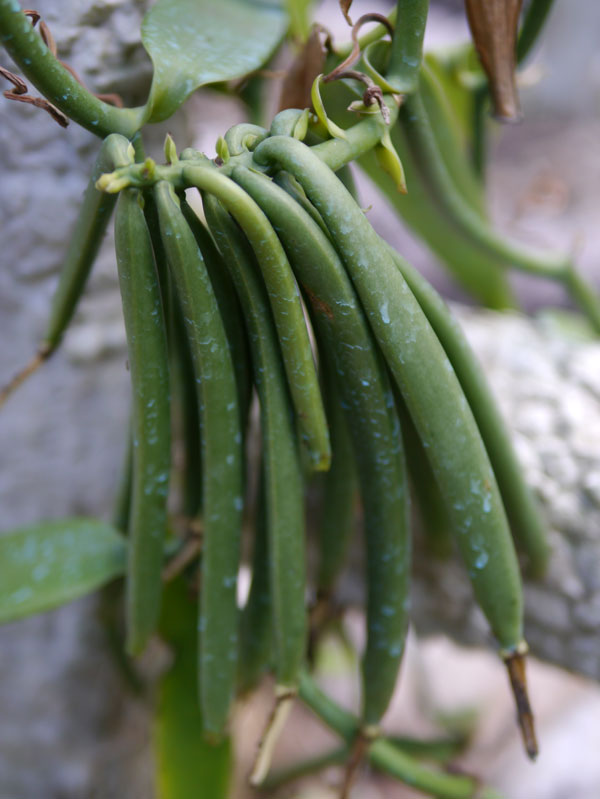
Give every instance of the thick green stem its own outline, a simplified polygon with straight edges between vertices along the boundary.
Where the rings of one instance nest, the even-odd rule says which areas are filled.
[[[0,0],[0,42],[28,80],[36,87],[45,98],[71,119],[101,138],[113,133],[118,133],[131,138],[143,124],[144,108],[119,109],[101,101],[81,85],[52,54],[41,38],[35,31],[16,0]]]
[[[391,742],[383,738],[378,738],[369,746],[368,755],[371,765],[432,797],[442,797],[446,799],[493,799],[496,795],[492,790],[481,787],[479,783],[471,777],[446,773],[426,768],[401,751]],[[307,673],[303,673],[300,682],[299,696],[306,705],[328,726],[349,744],[354,740],[359,728],[358,722],[354,716],[341,708],[322,692]]]
[[[386,77],[390,84],[401,93],[413,93],[418,88],[418,78],[422,60],[423,41],[429,5],[429,0],[397,0],[396,22]]]
[[[349,746],[339,746],[327,752],[322,755],[311,758],[274,771],[266,778],[261,787],[266,791],[272,791],[300,778],[311,775],[331,766],[338,765],[343,765],[349,756],[350,751]]]
[[[537,39],[545,23],[547,17],[552,8],[554,0],[531,0],[524,17],[523,23],[520,30],[517,45],[517,61],[519,64],[526,59]]]
[[[360,727],[358,720],[350,713],[343,709],[329,698],[317,685],[310,675],[306,672],[302,672],[300,677],[299,692],[299,697],[319,718],[322,722],[348,743],[351,743],[359,731]]]
[[[566,271],[564,283],[567,289],[573,299],[584,313],[595,331],[600,335],[600,296],[581,276],[571,264]]]
[[[472,127],[473,134],[472,137],[471,160],[474,170],[477,176],[483,183],[485,180],[488,144],[487,138],[487,126],[489,114],[489,95],[487,83],[473,90]]]
[[[466,235],[490,252],[492,256],[496,256],[506,261],[508,265],[536,275],[564,281],[569,260],[562,256],[538,251],[511,243],[501,236],[467,205],[459,194],[439,153],[428,115],[420,95],[415,94],[407,98],[402,110],[402,121],[413,157],[422,165],[422,174],[435,194],[442,209]]]
[[[487,788],[480,788],[478,781],[471,777],[464,775],[456,775],[425,768],[400,751],[390,742],[384,739],[378,739],[371,746],[369,752],[369,758],[372,765],[384,772],[423,792],[428,796],[444,799],[491,799],[496,794]]]
[[[336,138],[328,140],[311,148],[314,153],[334,171],[364,155],[379,144],[385,132],[393,126],[396,120],[398,112],[398,107],[394,99],[387,94],[384,99],[390,112],[390,122],[388,127],[379,112],[367,116],[360,122],[345,131],[346,139]]]

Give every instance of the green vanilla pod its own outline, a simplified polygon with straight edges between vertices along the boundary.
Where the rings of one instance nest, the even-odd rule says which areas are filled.
[[[172,438],[181,454],[176,460],[171,478],[176,494],[180,499],[180,511],[190,520],[195,517],[201,506],[201,484],[200,422],[196,392],[196,383],[188,340],[180,304],[167,264],[166,256],[160,233],[159,217],[154,197],[150,191],[144,195],[144,212],[152,242],[166,323],[171,385],[171,418]],[[174,143],[168,138],[169,149],[174,149]]]
[[[216,170],[190,164],[183,167],[183,181],[217,197],[232,215],[244,231],[254,251],[265,282],[278,333],[290,390],[300,425],[303,443],[309,454],[313,468],[318,471],[328,469],[331,455],[325,416],[307,330],[297,286],[285,254],[270,224],[260,209],[239,186]]]
[[[240,410],[242,418],[242,428],[245,432],[252,395],[252,385],[248,343],[241,316],[240,305],[232,281],[208,231],[194,210],[186,201],[182,200],[181,205],[182,211],[196,239],[209,275],[224,325],[234,367],[240,400]]]
[[[317,536],[318,544],[318,565],[316,577],[317,600],[330,598],[341,572],[346,564],[348,552],[356,525],[356,501],[358,493],[357,469],[352,440],[349,429],[349,420],[343,407],[344,403],[338,385],[338,378],[335,372],[335,365],[325,360],[326,349],[319,347],[319,355],[324,362],[323,375],[324,391],[332,448],[332,462],[330,470],[323,476],[323,492]]]
[[[158,212],[153,194],[146,192],[144,210],[153,245],[166,320],[170,367],[171,389],[171,414],[172,436],[181,454],[172,475],[180,501],[180,508],[185,517],[191,520],[199,513],[202,504],[201,449],[201,428],[197,397],[197,390],[192,357],[181,306],[172,276],[169,272],[164,245],[161,238]],[[167,136],[167,146],[174,152],[174,143]]]
[[[205,194],[203,200],[207,222],[236,288],[247,328],[251,350],[255,384],[259,398],[263,460],[264,504],[268,560],[271,632],[276,680],[282,691],[296,691],[299,669],[303,662],[306,645],[307,623],[304,597],[306,578],[304,531],[303,487],[292,407],[277,332],[266,291],[253,257],[252,250],[233,220],[213,195]]]
[[[199,618],[199,689],[203,722],[206,732],[213,736],[221,736],[225,730],[236,684],[238,637],[238,614],[236,592],[239,563],[243,500],[243,470],[242,437],[236,380],[223,323],[201,252],[181,210],[179,201],[172,186],[165,181],[159,181],[154,189],[162,239],[168,263],[182,308],[195,369],[202,431],[203,531]]]
[[[170,466],[170,434],[169,375],[166,330],[152,246],[142,206],[142,195],[138,190],[129,189],[122,192],[118,200],[115,224],[115,241],[123,310],[128,346],[128,359],[132,385],[133,480],[131,506],[129,513],[129,549],[126,591],[127,648],[131,654],[141,653],[157,625],[160,605],[163,546],[167,523],[167,502]]]
[[[507,428],[482,370],[459,325],[440,296],[412,265],[390,248],[390,253],[440,341],[454,369],[476,421],[493,468],[503,501],[517,544],[527,556],[531,575],[539,577],[544,573],[549,558],[549,545],[546,533],[546,526],[529,488],[526,483]]]
[[[262,676],[272,664],[273,623],[271,609],[272,599],[270,590],[268,530],[267,526],[264,469],[261,467],[253,529],[254,537],[253,544],[250,588],[246,602],[240,615],[238,682],[238,691],[243,694],[254,689]]]
[[[127,164],[129,160],[126,156],[129,146],[128,140],[117,134],[111,134],[103,143],[94,165],[64,261],[56,290],[53,299],[49,322],[40,347],[46,356],[57,347],[72,317],[84,288],[103,239],[116,202],[117,197],[98,190],[95,185],[101,174]],[[115,160],[115,156],[120,150],[122,154],[118,164]]]
[[[445,502],[438,485],[426,450],[416,430],[402,398],[396,389],[394,395],[402,429],[407,465],[412,492],[421,526],[426,551],[441,560],[447,559],[453,554],[453,545],[450,522]]]
[[[363,720],[366,727],[376,725],[385,711],[394,688],[402,655],[407,624],[410,551],[406,475],[399,424],[387,375],[349,279],[333,246],[318,226],[291,197],[264,176],[237,166],[232,176],[260,205],[268,216],[285,248],[296,275],[312,307],[317,336],[328,348],[327,361],[334,363],[354,445],[364,512],[367,565],[367,644],[363,660]],[[273,141],[286,142],[294,140],[279,137]]]

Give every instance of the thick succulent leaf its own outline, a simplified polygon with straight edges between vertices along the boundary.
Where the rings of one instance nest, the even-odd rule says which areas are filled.
[[[146,107],[146,121],[157,122],[169,118],[192,92],[202,85],[237,79],[255,70],[265,63],[285,33],[287,25],[287,17],[277,0],[180,0],[158,0],[146,15],[142,25],[142,41],[153,63],[154,69],[153,81]]]
[[[111,525],[94,519],[77,518],[48,522],[0,534],[0,622],[6,622],[51,609],[95,590],[125,570],[126,552],[126,541]]]
[[[172,649],[173,661],[171,668],[161,677],[156,695],[156,708],[154,728],[154,739],[157,771],[156,775],[157,799],[198,799],[203,796],[212,799],[226,799],[229,795],[231,764],[231,747],[228,739],[212,745],[205,737],[197,696],[197,601],[193,592],[186,587],[185,579],[180,577],[168,584],[163,594],[160,633]]]

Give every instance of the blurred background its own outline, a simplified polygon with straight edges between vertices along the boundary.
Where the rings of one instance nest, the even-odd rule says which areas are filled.
[[[0,799],[152,798],[151,724],[146,703],[129,692],[110,653],[95,599],[84,599],[60,610],[0,628]],[[600,348],[515,316],[506,322],[499,314],[459,311],[520,440],[539,494],[548,502],[565,495],[555,526],[561,534],[579,525],[574,572],[556,582],[556,593],[531,594],[541,649],[580,672],[600,677],[600,601],[600,540],[588,523],[600,505]],[[454,621],[432,618],[424,582],[413,597],[419,622],[411,633],[398,691],[385,722],[390,731],[417,736],[433,735],[468,718],[474,739],[456,765],[481,777],[509,799],[597,799],[600,782],[600,689],[595,681],[533,661],[529,681],[538,721],[541,755],[533,766],[521,751],[507,680],[493,652],[457,646],[456,639],[484,640],[460,631],[473,623],[456,610]],[[109,235],[79,310],[60,350],[0,412],[0,496],[3,530],[42,519],[81,514],[109,517],[123,451],[128,411],[129,379],[112,241]],[[600,5],[591,0],[557,0],[539,45],[522,74],[520,91],[525,120],[517,126],[494,126],[488,176],[490,211],[499,228],[519,240],[558,250],[576,250],[578,266],[600,289],[598,191],[600,176],[600,53],[596,45],[600,28]],[[3,230],[0,279],[0,384],[31,356],[43,331],[62,256],[97,147],[96,139],[73,124],[64,132],[44,113],[0,100],[0,212]],[[40,0],[37,7],[57,38],[60,56],[76,67],[96,91],[119,91],[128,105],[144,99],[152,72],[139,40],[139,27],[147,2],[132,0]],[[245,116],[241,104],[222,95],[202,90],[167,125],[179,147],[194,146],[213,157],[216,137]],[[375,227],[454,301],[469,301],[423,245],[409,234],[368,183],[358,177],[362,204]],[[244,783],[271,697],[267,686],[239,710],[234,729],[238,768],[233,799],[250,797]],[[357,668],[337,642],[329,640],[318,658],[320,679],[342,704],[358,706]],[[275,754],[279,765],[318,751],[331,739],[308,714],[297,707]],[[426,42],[432,48],[464,40],[468,34],[461,2],[432,2]],[[525,311],[569,304],[559,287],[519,275],[513,278]],[[406,798],[418,795],[365,770],[352,795],[363,799]],[[318,799],[334,797],[339,771],[283,790],[281,796]],[[315,18],[346,40],[345,24],[335,2],[329,0],[318,11]],[[347,635],[361,647],[361,614],[351,611],[344,622]],[[164,652],[149,652],[140,666],[151,676],[164,665]],[[167,126],[154,126],[149,151],[158,157]],[[585,439],[576,458],[572,457],[570,434]],[[289,64],[289,53],[272,66],[277,72]],[[355,0],[354,16],[373,9]],[[462,596],[459,574],[449,590]],[[589,612],[583,622],[576,614],[581,602]],[[272,94],[275,111],[279,85],[274,78]],[[554,452],[538,455],[550,439]],[[573,624],[586,636],[571,636]]]

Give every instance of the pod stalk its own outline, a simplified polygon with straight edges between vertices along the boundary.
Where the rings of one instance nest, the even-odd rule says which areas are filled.
[[[51,350],[45,347],[41,347],[32,359],[18,372],[13,376],[7,384],[0,389],[0,406],[1,408],[11,395],[41,366],[51,353]]]
[[[339,799],[349,799],[358,773],[359,768],[367,756],[370,745],[380,734],[379,728],[374,725],[367,725],[359,730],[352,746],[346,766],[343,783],[340,792]]]
[[[297,696],[297,689],[279,685],[276,689],[276,697],[275,704],[271,713],[260,741],[257,756],[249,780],[251,786],[256,787],[261,785],[267,777],[275,747]]]

